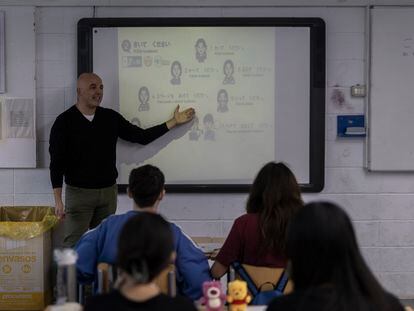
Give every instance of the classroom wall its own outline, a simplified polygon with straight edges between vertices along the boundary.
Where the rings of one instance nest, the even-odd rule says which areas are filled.
[[[358,139],[336,139],[336,115],[341,114],[364,114],[364,99],[350,97],[350,86],[359,83],[364,85],[365,47],[365,7],[355,7],[213,7],[91,7],[35,7],[36,83],[38,151],[38,169],[0,170],[0,205],[54,205],[48,170],[49,156],[47,150],[50,127],[57,115],[74,103],[75,97],[76,63],[76,22],[83,17],[122,17],[213,16],[255,16],[304,16],[321,17],[326,21],[327,37],[327,77],[326,126],[326,165],[325,188],[322,193],[303,195],[306,202],[317,199],[331,200],[345,207],[353,219],[359,241],[366,259],[384,286],[402,298],[414,298],[414,210],[414,175],[407,173],[370,173],[363,168],[364,150],[364,140]],[[187,233],[194,236],[226,236],[233,220],[243,212],[246,195],[236,194],[168,194],[160,209],[163,214],[180,224]],[[120,195],[118,213],[131,209],[131,201],[124,195]],[[16,12],[26,8],[15,7]],[[6,20],[10,18],[6,13]]]
[[[29,6],[16,8],[12,7],[0,7],[5,13],[5,31],[4,35],[6,44],[4,48],[5,58],[5,83],[6,93],[0,95],[0,96],[13,97],[35,98],[35,45],[34,22],[34,16],[35,8]],[[21,174],[26,174],[25,170],[13,169],[0,169],[0,205],[8,205],[19,204],[15,194],[20,194],[24,195],[23,189],[20,189],[20,182]],[[0,149],[2,145],[0,141]]]

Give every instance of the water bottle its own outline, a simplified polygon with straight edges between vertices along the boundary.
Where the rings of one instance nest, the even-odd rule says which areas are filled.
[[[68,248],[64,249],[54,249],[54,259],[57,265],[56,296],[56,305],[62,305],[68,302],[77,302],[77,292],[76,269],[76,263],[78,256],[75,250]]]

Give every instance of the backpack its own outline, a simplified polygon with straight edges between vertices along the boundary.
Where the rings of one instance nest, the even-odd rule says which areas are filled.
[[[252,300],[250,304],[253,305],[268,305],[273,299],[282,295],[288,281],[288,276],[286,270],[283,271],[277,283],[275,284],[268,282],[264,283],[258,288],[253,281],[250,276],[244,268],[239,262],[233,262],[231,265],[235,271],[239,275],[241,279],[247,283],[247,286],[252,296]],[[273,286],[273,290],[265,291],[261,291],[262,286],[269,283]]]

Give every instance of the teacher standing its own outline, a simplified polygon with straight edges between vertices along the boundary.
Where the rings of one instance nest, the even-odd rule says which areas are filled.
[[[51,129],[49,144],[50,160],[50,176],[54,194],[56,215],[64,221],[64,247],[73,247],[84,232],[97,226],[102,220],[116,211],[117,193],[116,179],[118,175],[116,167],[116,145],[118,137],[125,140],[145,145],[158,138],[177,125],[185,123],[191,120],[195,113],[193,107],[180,112],[179,106],[175,109],[173,117],[165,123],[146,129],[142,129],[132,124],[116,111],[100,107],[103,95],[103,84],[101,78],[93,73],[84,73],[79,76],[77,83],[77,103],[57,117]],[[65,205],[62,200],[62,193],[63,177],[66,184]]]

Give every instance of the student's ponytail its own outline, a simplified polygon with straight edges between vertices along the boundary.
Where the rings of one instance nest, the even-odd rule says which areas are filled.
[[[141,258],[131,261],[130,268],[130,274],[133,278],[136,283],[140,284],[144,284],[149,282],[150,280],[150,274],[148,265],[145,259]]]

